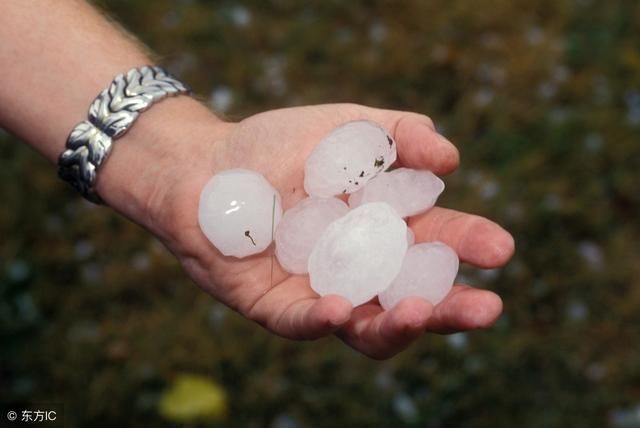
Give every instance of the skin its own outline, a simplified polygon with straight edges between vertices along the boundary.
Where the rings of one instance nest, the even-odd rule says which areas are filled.
[[[449,174],[459,165],[458,149],[436,132],[432,121],[426,116],[415,113],[376,109],[352,104],[332,104],[267,111],[234,123],[224,122],[192,98],[183,96],[162,101],[143,114],[128,133],[117,141],[111,155],[100,170],[96,188],[106,204],[158,237],[180,262],[189,276],[210,295],[277,335],[304,341],[334,334],[357,351],[376,359],[390,358],[427,332],[448,333],[490,327],[502,312],[502,301],[496,294],[457,283],[447,298],[435,307],[420,298],[405,299],[390,311],[383,311],[375,300],[354,309],[345,299],[338,296],[319,297],[310,289],[308,277],[288,275],[275,263],[272,277],[272,250],[242,260],[221,255],[203,235],[196,220],[200,190],[213,174],[231,168],[248,168],[263,174],[281,194],[284,210],[303,198],[303,163],[315,144],[333,128],[349,120],[367,119],[382,123],[396,139],[400,166],[428,169],[439,175]],[[7,71],[0,93],[0,124],[55,163],[71,128],[85,117],[90,101],[120,72],[152,62],[142,48],[80,0],[42,0],[35,2],[8,0],[0,5],[0,68]],[[455,249],[462,261],[485,269],[503,266],[513,254],[515,244],[509,233],[488,219],[438,207],[409,221],[418,242],[441,240]],[[57,100],[53,102],[33,103],[34,99]]]

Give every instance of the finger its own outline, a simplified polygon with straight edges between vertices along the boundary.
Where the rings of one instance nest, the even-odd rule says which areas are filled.
[[[348,321],[351,315],[352,309],[352,305],[344,297],[336,295],[329,295],[319,298],[315,298],[307,302],[302,302],[291,307],[281,320],[279,328],[282,330],[291,332],[290,336],[297,335],[298,338],[309,339],[314,339],[326,336],[332,333]]]
[[[434,307],[424,299],[416,298],[409,298],[403,300],[389,311],[385,311],[376,303],[370,303],[359,307],[354,310],[350,321],[343,326],[336,334],[351,347],[374,359],[386,359],[405,349],[423,333]]]
[[[309,287],[307,278],[295,276],[291,277],[272,288],[258,299],[248,313],[248,317],[262,324],[275,333],[288,338],[302,340],[316,339],[332,333],[349,320],[352,309],[351,305],[344,297],[333,295],[326,296],[319,298]]]
[[[513,255],[515,248],[513,237],[505,230],[497,224],[485,218],[448,209],[435,207],[423,214],[410,218],[408,223],[415,233],[416,242],[441,241],[452,247],[456,252],[462,261],[484,268],[494,268],[504,265]]]
[[[443,334],[489,327],[495,323],[501,314],[503,306],[502,301],[498,295],[487,290],[476,289],[465,285],[459,284],[454,287],[447,297],[434,308],[433,314],[429,319],[426,328],[429,331]]]
[[[422,169],[427,169],[438,175],[445,175],[454,171],[459,166],[459,153],[456,147],[444,137],[431,128],[419,115],[406,115],[398,120],[393,131],[393,135],[398,145],[398,157],[401,165],[409,168]]]
[[[427,169],[439,175],[445,175],[454,171],[459,164],[459,152],[453,144],[436,131],[432,120],[427,116],[415,113],[390,110],[366,108],[371,119],[379,122],[389,129],[397,143],[399,163],[403,166],[418,169]]]

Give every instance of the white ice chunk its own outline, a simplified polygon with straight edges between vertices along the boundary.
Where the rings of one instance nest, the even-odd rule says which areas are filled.
[[[441,242],[436,241],[427,243],[421,243],[413,246],[408,249],[399,274],[388,288],[378,295],[379,301],[384,310],[389,310],[402,299],[408,297],[422,297],[435,305],[442,301],[450,291],[458,271],[459,262],[457,254],[452,248]]]
[[[415,235],[411,228],[409,227],[407,227],[407,243],[408,247],[410,247],[415,244]]]
[[[319,197],[330,197],[335,195],[354,192],[361,188],[368,181],[387,168],[397,159],[396,144],[388,132],[381,126],[374,122],[363,120],[356,120],[345,124],[335,129],[320,141],[306,160],[305,167],[304,188],[309,195]]]
[[[285,212],[276,232],[275,240],[276,248],[276,255],[282,267],[288,272],[296,274],[306,274],[308,270],[308,259],[316,243],[327,226],[332,222],[343,216],[349,211],[349,207],[341,200],[334,198],[318,198],[310,197],[304,199],[290,209]]]
[[[330,294],[342,295],[355,306],[365,303],[387,288],[400,271],[407,248],[407,239],[406,224],[392,207],[385,203],[371,203],[362,205],[329,225],[320,237],[309,258],[309,275],[312,289],[322,296]]]
[[[430,171],[399,168],[392,171],[379,174],[376,178],[367,183],[365,187],[349,196],[349,205],[354,208],[364,203],[373,202],[386,202],[395,208],[402,217],[409,217],[426,211],[434,206],[437,199],[444,189],[444,182]]]
[[[253,171],[242,169],[230,169],[213,176],[201,191],[198,217],[200,226],[204,234],[221,253],[227,256],[244,257],[262,252],[269,246],[272,241],[273,233],[282,216],[281,199],[278,193],[263,176]]]

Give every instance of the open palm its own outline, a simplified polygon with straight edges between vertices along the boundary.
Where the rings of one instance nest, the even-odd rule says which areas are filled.
[[[350,346],[374,358],[387,358],[402,350],[425,331],[446,333],[489,326],[496,320],[502,309],[501,299],[492,292],[458,284],[443,302],[434,307],[422,299],[407,298],[390,311],[383,311],[375,300],[354,309],[346,299],[337,296],[320,297],[310,288],[308,276],[289,275],[274,261],[272,247],[262,254],[242,259],[222,256],[200,232],[197,219],[199,192],[213,174],[229,168],[246,168],[262,173],[280,193],[285,211],[306,196],[303,187],[304,160],[324,135],[340,124],[354,119],[369,119],[380,123],[390,130],[397,142],[399,163],[403,166],[431,170],[437,174],[447,174],[458,166],[458,154],[454,146],[436,133],[430,119],[419,114],[376,109],[350,104],[335,104],[275,110],[253,116],[238,123],[225,125],[222,139],[210,147],[215,156],[206,157],[194,152],[187,165],[180,166],[187,177],[168,191],[162,216],[155,220],[163,224],[163,240],[198,285],[218,299],[276,334],[293,339],[312,339],[335,333]],[[514,244],[511,236],[496,224],[484,218],[436,207],[424,214],[410,219],[409,224],[416,236],[416,242],[440,240],[454,248],[463,262],[486,268],[501,266],[512,256]]]

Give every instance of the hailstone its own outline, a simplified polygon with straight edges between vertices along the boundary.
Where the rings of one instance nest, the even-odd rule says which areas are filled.
[[[306,160],[304,174],[304,189],[309,195],[317,197],[331,197],[335,195],[352,193],[364,186],[368,181],[389,167],[396,159],[397,155],[395,142],[388,132],[381,126],[373,122],[365,120],[350,121],[335,129],[321,140]]]
[[[401,299],[408,297],[422,297],[435,305],[442,301],[452,288],[459,266],[459,260],[457,254],[452,248],[441,242],[422,243],[412,246],[407,250],[401,271],[388,288],[378,295],[381,306],[386,310],[392,309]]]
[[[437,199],[444,189],[444,182],[430,171],[399,168],[392,171],[379,174],[376,178],[371,180],[365,187],[349,196],[349,205],[353,208],[368,202],[386,202],[395,208],[402,218],[419,214],[426,211],[434,206]]]
[[[275,234],[276,255],[280,264],[287,272],[297,274],[306,274],[308,270],[308,259],[314,246],[322,233],[329,224],[347,213],[350,209],[345,202],[336,198],[320,198],[310,197],[304,199],[290,209],[285,212]]]
[[[408,247],[410,247],[415,244],[415,235],[411,228],[409,227],[407,227],[407,243]]]
[[[332,223],[325,229],[309,257],[309,271],[311,288],[320,295],[336,294],[345,297],[355,306],[365,303],[387,288],[400,271],[407,248],[407,226],[392,207],[385,203],[368,203],[356,208]]]
[[[282,216],[282,211],[280,195],[263,176],[256,172],[244,169],[230,169],[213,176],[201,191],[198,218],[200,226],[204,234],[221,253],[227,256],[244,257],[262,252],[270,245],[273,239],[273,234]]]

